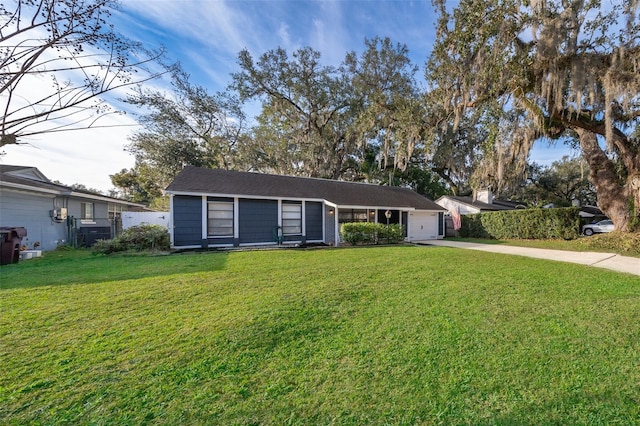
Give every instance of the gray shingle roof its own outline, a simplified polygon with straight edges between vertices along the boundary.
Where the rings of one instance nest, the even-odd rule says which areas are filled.
[[[394,187],[312,178],[295,177],[289,176],[199,168],[188,166],[179,173],[170,185],[166,189],[167,193],[217,194],[235,196],[244,196],[304,199],[322,199],[341,206],[386,207],[399,207],[443,211],[445,210],[431,200],[407,188]]]
[[[138,208],[145,208],[143,205],[123,200],[109,196],[79,189],[75,189],[69,186],[53,183],[35,167],[26,166],[0,165],[0,186],[14,187],[18,187],[37,192],[44,192],[67,196],[73,195],[75,197],[95,199],[99,199]]]
[[[46,178],[42,179],[36,179],[35,176],[41,174],[35,167],[6,165],[0,165],[0,183],[10,183],[33,188],[64,193],[68,193],[72,191],[72,188],[67,186],[53,183]],[[34,173],[34,177],[26,177],[23,175],[30,171]]]

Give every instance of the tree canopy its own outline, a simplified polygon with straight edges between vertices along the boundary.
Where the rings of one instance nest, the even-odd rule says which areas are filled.
[[[245,116],[238,101],[228,93],[210,94],[204,87],[190,83],[188,74],[179,66],[171,66],[169,70],[172,87],[170,92],[139,87],[126,99],[130,104],[140,107],[143,112],[138,115],[139,122],[143,125],[143,129],[132,134],[127,149],[137,158],[133,170],[123,170],[111,176],[112,183],[122,191],[124,196],[134,201],[147,201],[161,196],[162,191],[182,168],[188,165],[203,167],[231,169],[247,169],[244,158],[247,153],[248,134],[245,123]]]
[[[586,162],[581,156],[572,158],[564,155],[560,160],[554,161],[549,167],[534,163],[527,167],[527,179],[509,193],[509,198],[522,201],[529,205],[541,207],[548,204],[565,207],[571,206],[576,201],[582,206],[591,205],[596,205],[596,195],[594,186],[588,180],[589,169]]]
[[[299,49],[290,55],[283,48],[265,52],[256,62],[246,50],[238,54],[239,71],[232,75],[233,82],[227,92],[212,95],[204,88],[190,83],[188,75],[177,66],[171,69],[173,91],[169,92],[140,88],[127,101],[144,109],[138,118],[144,128],[133,135],[128,149],[136,155],[136,166],[131,170],[124,170],[112,176],[112,181],[128,198],[140,201],[158,197],[162,189],[185,165],[243,170],[348,180],[362,180],[375,183],[410,185],[422,193],[441,194],[444,189],[440,179],[424,167],[429,155],[424,122],[426,114],[414,78],[417,69],[409,60],[406,46],[392,43],[389,39],[366,40],[363,53],[348,52],[340,67],[322,66],[320,53],[308,47]],[[242,108],[247,101],[261,101],[261,111],[252,127],[247,127]]]
[[[546,140],[578,146],[589,170],[589,178],[597,192],[599,207],[614,221],[618,230],[629,230],[640,224],[640,85],[640,31],[637,0],[620,4],[575,0],[462,0],[451,9],[445,0],[433,0],[439,15],[435,45],[424,70],[428,90],[419,89],[414,78],[417,68],[409,60],[407,47],[381,38],[366,40],[363,53],[348,52],[339,67],[321,65],[321,53],[307,47],[289,53],[282,49],[269,50],[255,60],[246,49],[238,54],[239,71],[233,73],[230,90],[238,96],[209,95],[203,88],[190,85],[186,73],[173,73],[174,98],[163,93],[139,91],[130,101],[152,111],[141,119],[146,129],[133,137],[131,147],[139,162],[163,173],[162,177],[145,181],[164,181],[187,164],[393,184],[400,177],[403,184],[435,188],[442,183],[429,172],[433,170],[457,193],[488,188],[499,194],[514,193],[531,168],[526,167],[534,141]],[[253,128],[245,128],[241,102],[261,102],[261,111]],[[571,196],[566,190],[557,197]]]
[[[320,65],[320,53],[310,48],[302,48],[294,52],[291,59],[283,48],[265,52],[256,63],[246,49],[239,53],[238,62],[241,70],[233,75],[233,85],[243,101],[257,99],[263,102],[262,112],[258,118],[257,134],[261,140],[260,147],[267,166],[281,172],[317,177],[338,178],[344,172],[357,141],[349,129],[353,119],[350,108],[353,100],[351,85],[335,67]]]
[[[324,66],[320,65],[321,53],[307,47],[295,51],[290,58],[284,49],[269,50],[255,62],[247,50],[241,52],[238,61],[241,70],[233,75],[233,88],[239,93],[242,100],[262,100],[262,112],[254,129],[259,152],[267,167],[275,171],[316,177],[361,179],[360,169],[368,147],[375,146],[380,155],[378,162],[381,169],[389,166],[405,170],[415,150],[424,146],[423,108],[414,78],[417,68],[411,64],[406,45],[392,43],[389,39],[374,38],[365,42],[365,49],[361,55],[349,51],[340,67]]]
[[[506,159],[523,163],[535,140],[546,138],[570,142],[574,138],[578,140],[582,153],[590,168],[590,179],[598,192],[598,205],[614,222],[617,229],[627,230],[636,225],[640,214],[640,141],[632,132],[640,120],[640,71],[640,31],[637,0],[615,4],[597,1],[462,0],[453,10],[448,10],[445,0],[434,0],[439,13],[438,34],[427,68],[426,77],[432,88],[428,101],[437,104],[446,117],[444,121],[456,128],[471,110],[497,104],[514,118],[508,122],[509,132],[502,132],[500,149],[511,154],[498,161],[498,168]]]

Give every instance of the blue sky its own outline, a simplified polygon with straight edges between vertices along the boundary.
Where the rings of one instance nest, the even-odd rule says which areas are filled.
[[[434,15],[430,1],[389,0],[385,1],[360,0],[340,1],[268,1],[264,0],[242,1],[191,1],[157,0],[150,1],[128,0],[123,3],[124,12],[119,18],[127,29],[127,34],[146,43],[150,47],[161,44],[169,48],[170,56],[180,61],[198,82],[212,89],[223,87],[229,82],[229,74],[237,70],[236,58],[239,51],[246,48],[255,57],[271,49],[282,47],[291,52],[301,47],[309,46],[321,52],[323,60],[327,65],[339,65],[349,50],[362,51],[365,38],[390,37],[393,41],[407,44],[414,63],[423,64],[428,56],[434,39]]]
[[[239,51],[246,48],[255,58],[269,50],[282,47],[291,52],[301,47],[309,46],[321,52],[324,65],[339,65],[348,51],[362,52],[365,38],[388,37],[395,43],[407,44],[413,64],[420,66],[416,79],[423,81],[424,71],[423,66],[429,55],[435,36],[435,16],[430,0],[339,0],[329,1],[253,0],[249,1],[195,0],[122,0],[122,10],[113,16],[112,22],[118,32],[141,42],[149,48],[166,47],[170,61],[179,61],[195,83],[207,88],[212,93],[225,88],[231,81],[230,74],[238,70],[236,59]],[[82,183],[89,187],[106,191],[111,188],[109,175],[134,165],[134,158],[124,151],[128,136],[138,129],[132,115],[117,118],[119,127],[108,129],[95,129],[34,137],[26,147],[7,147],[2,162],[6,164],[34,165],[50,178],[67,184]],[[550,149],[544,143],[535,145],[532,159],[545,164],[559,158],[558,149]],[[153,82],[161,87],[167,82]]]

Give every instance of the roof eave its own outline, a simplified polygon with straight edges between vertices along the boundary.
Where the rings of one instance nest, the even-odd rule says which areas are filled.
[[[19,190],[34,192],[38,192],[43,193],[57,195],[68,195],[72,192],[67,191],[53,189],[41,188],[36,186],[20,184],[9,182],[3,181],[5,182],[1,182],[0,186],[2,186]]]

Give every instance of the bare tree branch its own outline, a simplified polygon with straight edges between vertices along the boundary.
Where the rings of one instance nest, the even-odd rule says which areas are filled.
[[[62,2],[55,0],[17,0],[15,9],[10,11],[0,4],[0,16],[4,17],[0,30],[0,109],[4,112],[0,124],[0,146],[9,143],[15,143],[21,136],[91,127],[99,115],[109,110],[100,98],[118,90],[129,88],[156,78],[165,72],[164,68],[160,71],[152,71],[152,65],[163,60],[164,50],[150,51],[116,33],[107,22],[111,12],[117,7],[117,0],[70,0]],[[35,98],[26,89],[43,77],[52,79],[50,90]],[[86,117],[65,122],[59,121],[82,113],[86,113]]]

